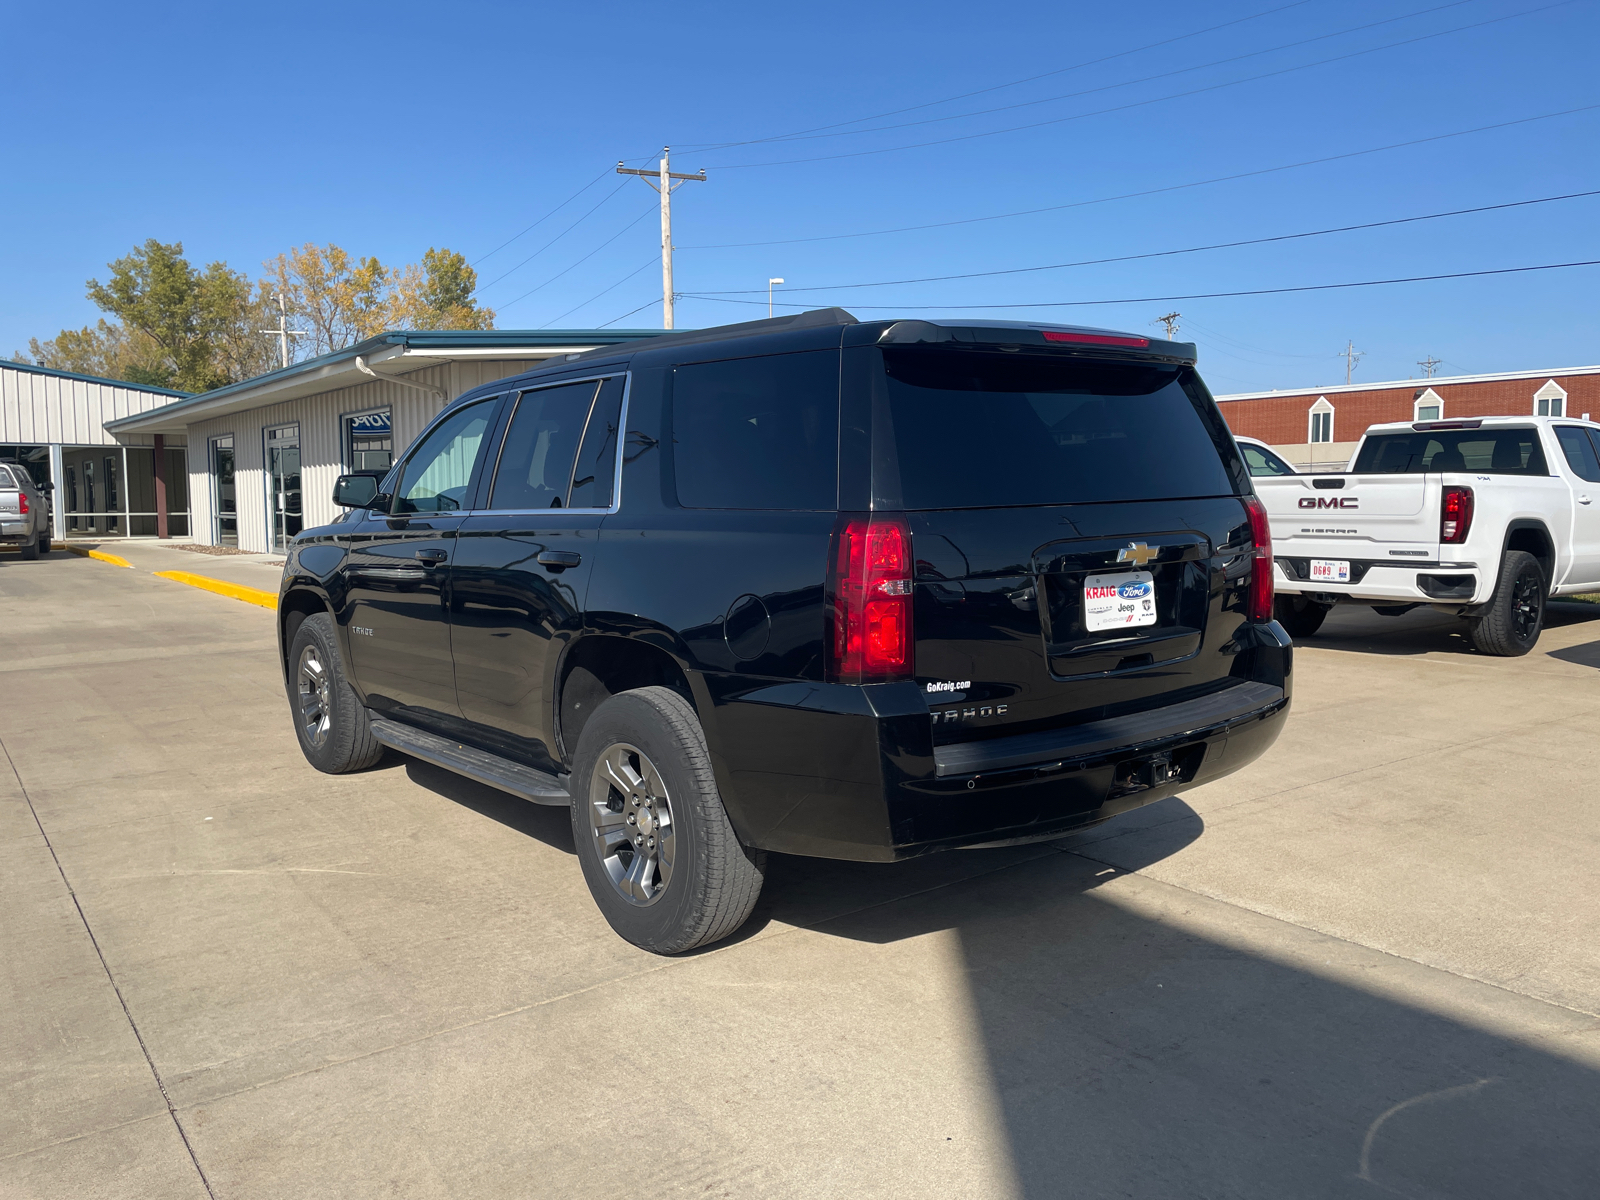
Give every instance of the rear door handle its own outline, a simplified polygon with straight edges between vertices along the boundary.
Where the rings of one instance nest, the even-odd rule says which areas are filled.
[[[1591,499],[1589,495],[1585,494],[1581,494],[1577,497],[1579,504],[1587,505],[1591,503]]]
[[[447,551],[436,549],[420,549],[415,552],[415,558],[426,564],[437,564],[447,560],[448,556]]]
[[[581,562],[581,553],[569,551],[542,551],[537,556],[536,562],[546,567],[559,568],[577,567]]]

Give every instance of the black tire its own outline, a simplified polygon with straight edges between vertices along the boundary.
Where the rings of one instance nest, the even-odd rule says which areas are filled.
[[[1318,631],[1332,606],[1310,601],[1302,595],[1285,593],[1274,597],[1274,616],[1295,641],[1311,637]]]
[[[337,775],[370,767],[382,756],[383,747],[373,736],[366,710],[346,679],[331,615],[319,613],[306,617],[292,637],[289,659],[288,687],[296,735],[306,759],[319,771]]]
[[[24,560],[32,561],[38,559],[40,552],[39,538],[37,535],[32,541],[24,543],[20,548],[20,557]]]
[[[46,534],[40,536],[39,543],[39,555],[48,555],[51,551],[53,547],[53,542],[50,535]]]
[[[588,886],[606,920],[623,939],[662,956],[682,953],[730,936],[748,919],[764,882],[765,854],[742,845],[729,821],[714,779],[701,726],[691,705],[680,695],[664,687],[649,687],[614,695],[598,707],[585,725],[575,753],[571,777],[573,837]],[[620,762],[626,791],[614,784]]]
[[[1542,568],[1532,555],[1521,551],[1508,551],[1504,556],[1494,592],[1482,611],[1470,620],[1469,635],[1478,652],[1488,655],[1512,657],[1526,655],[1538,641],[1545,617],[1547,585]]]

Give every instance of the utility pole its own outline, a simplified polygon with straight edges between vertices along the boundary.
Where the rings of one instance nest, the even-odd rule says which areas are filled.
[[[1364,352],[1354,351],[1353,340],[1347,340],[1347,351],[1341,352],[1338,356],[1347,358],[1347,371],[1346,384],[1349,385],[1352,381],[1352,376],[1354,367],[1364,355]]]
[[[671,232],[671,193],[685,181],[706,181],[704,168],[697,174],[672,173],[669,169],[669,147],[664,147],[658,171],[627,168],[619,161],[616,173],[641,176],[660,194],[663,285],[663,311],[664,329],[674,329],[674,299]]]
[[[280,289],[277,298],[280,311],[280,328],[266,330],[257,332],[261,334],[279,337],[282,365],[286,369],[290,364],[290,337],[306,336],[304,332],[288,330],[287,322],[286,300]]]
[[[1443,361],[1437,359],[1430,355],[1424,360],[1419,361],[1417,365],[1423,368],[1425,372],[1425,378],[1433,378],[1436,367]]]
[[[784,279],[780,277],[771,277],[768,279],[769,297],[769,320],[773,315],[773,305],[772,290],[774,285],[781,285],[785,283]]]
[[[1168,340],[1172,340],[1178,330],[1178,322],[1181,314],[1174,311],[1156,319],[1166,326],[1166,333]]]

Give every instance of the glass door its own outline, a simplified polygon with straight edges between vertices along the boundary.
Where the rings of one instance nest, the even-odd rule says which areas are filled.
[[[234,438],[230,435],[212,439],[212,466],[214,501],[214,541],[217,545],[238,547],[238,529],[237,500],[234,475]]]
[[[287,550],[288,544],[302,530],[301,465],[298,424],[268,429],[267,434],[269,504],[272,514],[272,550]]]

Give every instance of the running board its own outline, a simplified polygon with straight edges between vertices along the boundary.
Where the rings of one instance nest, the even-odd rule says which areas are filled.
[[[569,791],[556,776],[527,767],[504,758],[398,722],[369,715],[370,727],[375,738],[385,746],[537,804],[563,806],[570,805]]]

